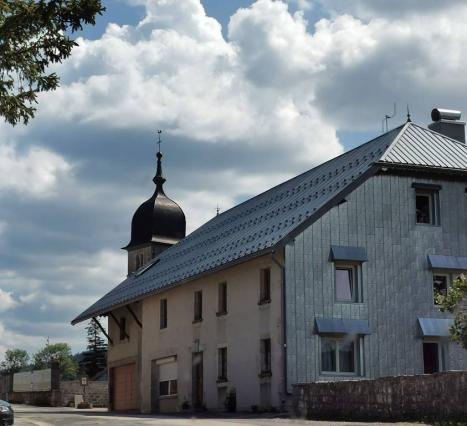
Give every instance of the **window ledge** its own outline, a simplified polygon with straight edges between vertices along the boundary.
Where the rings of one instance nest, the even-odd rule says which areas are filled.
[[[170,395],[165,395],[159,396],[159,399],[165,399],[163,400],[172,399],[176,399],[178,398],[178,394],[174,394]]]
[[[198,324],[202,322],[204,320],[201,318],[197,319],[195,319],[191,322],[194,324]]]
[[[272,377],[272,372],[268,371],[270,372],[262,372],[259,374],[258,375],[259,378],[267,378]]]
[[[226,378],[218,378],[216,381],[216,383],[220,384],[223,383],[227,383],[228,381],[228,379]]]
[[[216,312],[216,316],[219,317],[225,316],[229,313],[226,311],[218,311],[220,312]]]
[[[271,299],[263,299],[265,300],[260,300],[258,303],[259,306],[266,305],[270,304],[271,303]]]

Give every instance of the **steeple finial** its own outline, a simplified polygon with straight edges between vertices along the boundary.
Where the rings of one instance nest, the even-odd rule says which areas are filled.
[[[407,122],[412,122],[410,112],[409,106],[407,103]]]
[[[158,147],[158,151],[156,155],[157,159],[157,166],[156,175],[153,179],[153,181],[156,185],[156,191],[159,193],[163,193],[163,184],[165,183],[166,179],[163,177],[162,172],[162,167],[161,163],[162,155],[160,148],[161,142],[162,144],[161,137],[162,130],[158,130],[157,132],[158,136],[158,142],[157,140]]]

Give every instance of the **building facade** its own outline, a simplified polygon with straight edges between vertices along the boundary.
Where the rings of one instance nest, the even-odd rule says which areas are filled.
[[[440,312],[434,294],[445,292],[452,281],[467,270],[467,145],[449,135],[450,120],[443,120],[443,134],[408,123],[222,213],[185,238],[185,218],[180,208],[162,192],[161,157],[159,153],[155,195],[138,209],[132,222],[132,242],[128,245],[129,273],[128,278],[75,319],[73,323],[107,316],[108,322],[111,409],[150,412],[172,412],[186,410],[259,410],[284,407],[293,383],[329,380],[353,380],[467,368],[467,352],[449,340],[450,314]],[[453,124],[458,136],[458,116]]]

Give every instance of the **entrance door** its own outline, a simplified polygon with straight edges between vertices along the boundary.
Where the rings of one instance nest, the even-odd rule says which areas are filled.
[[[136,372],[135,363],[113,368],[113,390],[112,394],[113,410],[118,411],[124,411],[137,410],[136,387]]]
[[[435,373],[439,371],[439,350],[438,343],[432,342],[424,342],[423,345],[424,372],[426,374]]]
[[[203,352],[198,352],[192,354],[192,383],[193,405],[193,409],[202,409],[203,405]]]

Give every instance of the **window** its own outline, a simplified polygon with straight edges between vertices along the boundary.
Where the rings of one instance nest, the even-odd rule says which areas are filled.
[[[126,319],[125,317],[121,317],[119,326],[120,332],[119,336],[120,340],[124,340],[126,336]]]
[[[335,268],[335,298],[336,302],[357,302],[361,301],[359,295],[359,275],[360,265],[349,265],[351,266],[341,265],[337,264]]]
[[[136,254],[136,270],[143,266],[144,262],[143,258],[143,254]]]
[[[432,341],[424,341],[423,344],[423,352],[424,374],[430,374],[445,370],[445,353],[443,346],[440,342]]]
[[[259,304],[261,304],[270,303],[271,299],[270,285],[271,279],[271,273],[270,268],[260,269],[260,297]]]
[[[358,347],[359,339],[345,338],[321,338],[321,371],[326,373],[330,372],[342,374],[357,374],[359,363],[358,356],[359,352]]]
[[[202,321],[202,291],[196,291],[194,294],[194,322],[198,322]]]
[[[416,189],[416,223],[420,224],[439,225],[439,196],[438,191],[434,190],[428,190]]]
[[[218,309],[217,316],[225,315],[227,312],[227,282],[223,282],[218,284]]]
[[[261,339],[260,345],[261,357],[261,376],[268,376],[272,374],[271,369],[271,341],[270,337],[265,339]]]
[[[225,347],[221,347],[223,348],[218,348],[218,377],[217,381],[220,382],[224,382],[228,380],[227,377],[227,348]]]
[[[164,397],[176,395],[178,392],[178,384],[177,380],[178,370],[178,366],[177,362],[168,362],[168,359],[165,359],[157,361],[159,368],[159,396]]]
[[[160,329],[164,329],[167,328],[167,299],[161,299],[160,302]]]
[[[437,305],[436,297],[437,295],[441,295],[445,296],[447,293],[448,286],[449,280],[449,276],[445,274],[433,274],[433,292],[434,304]]]

